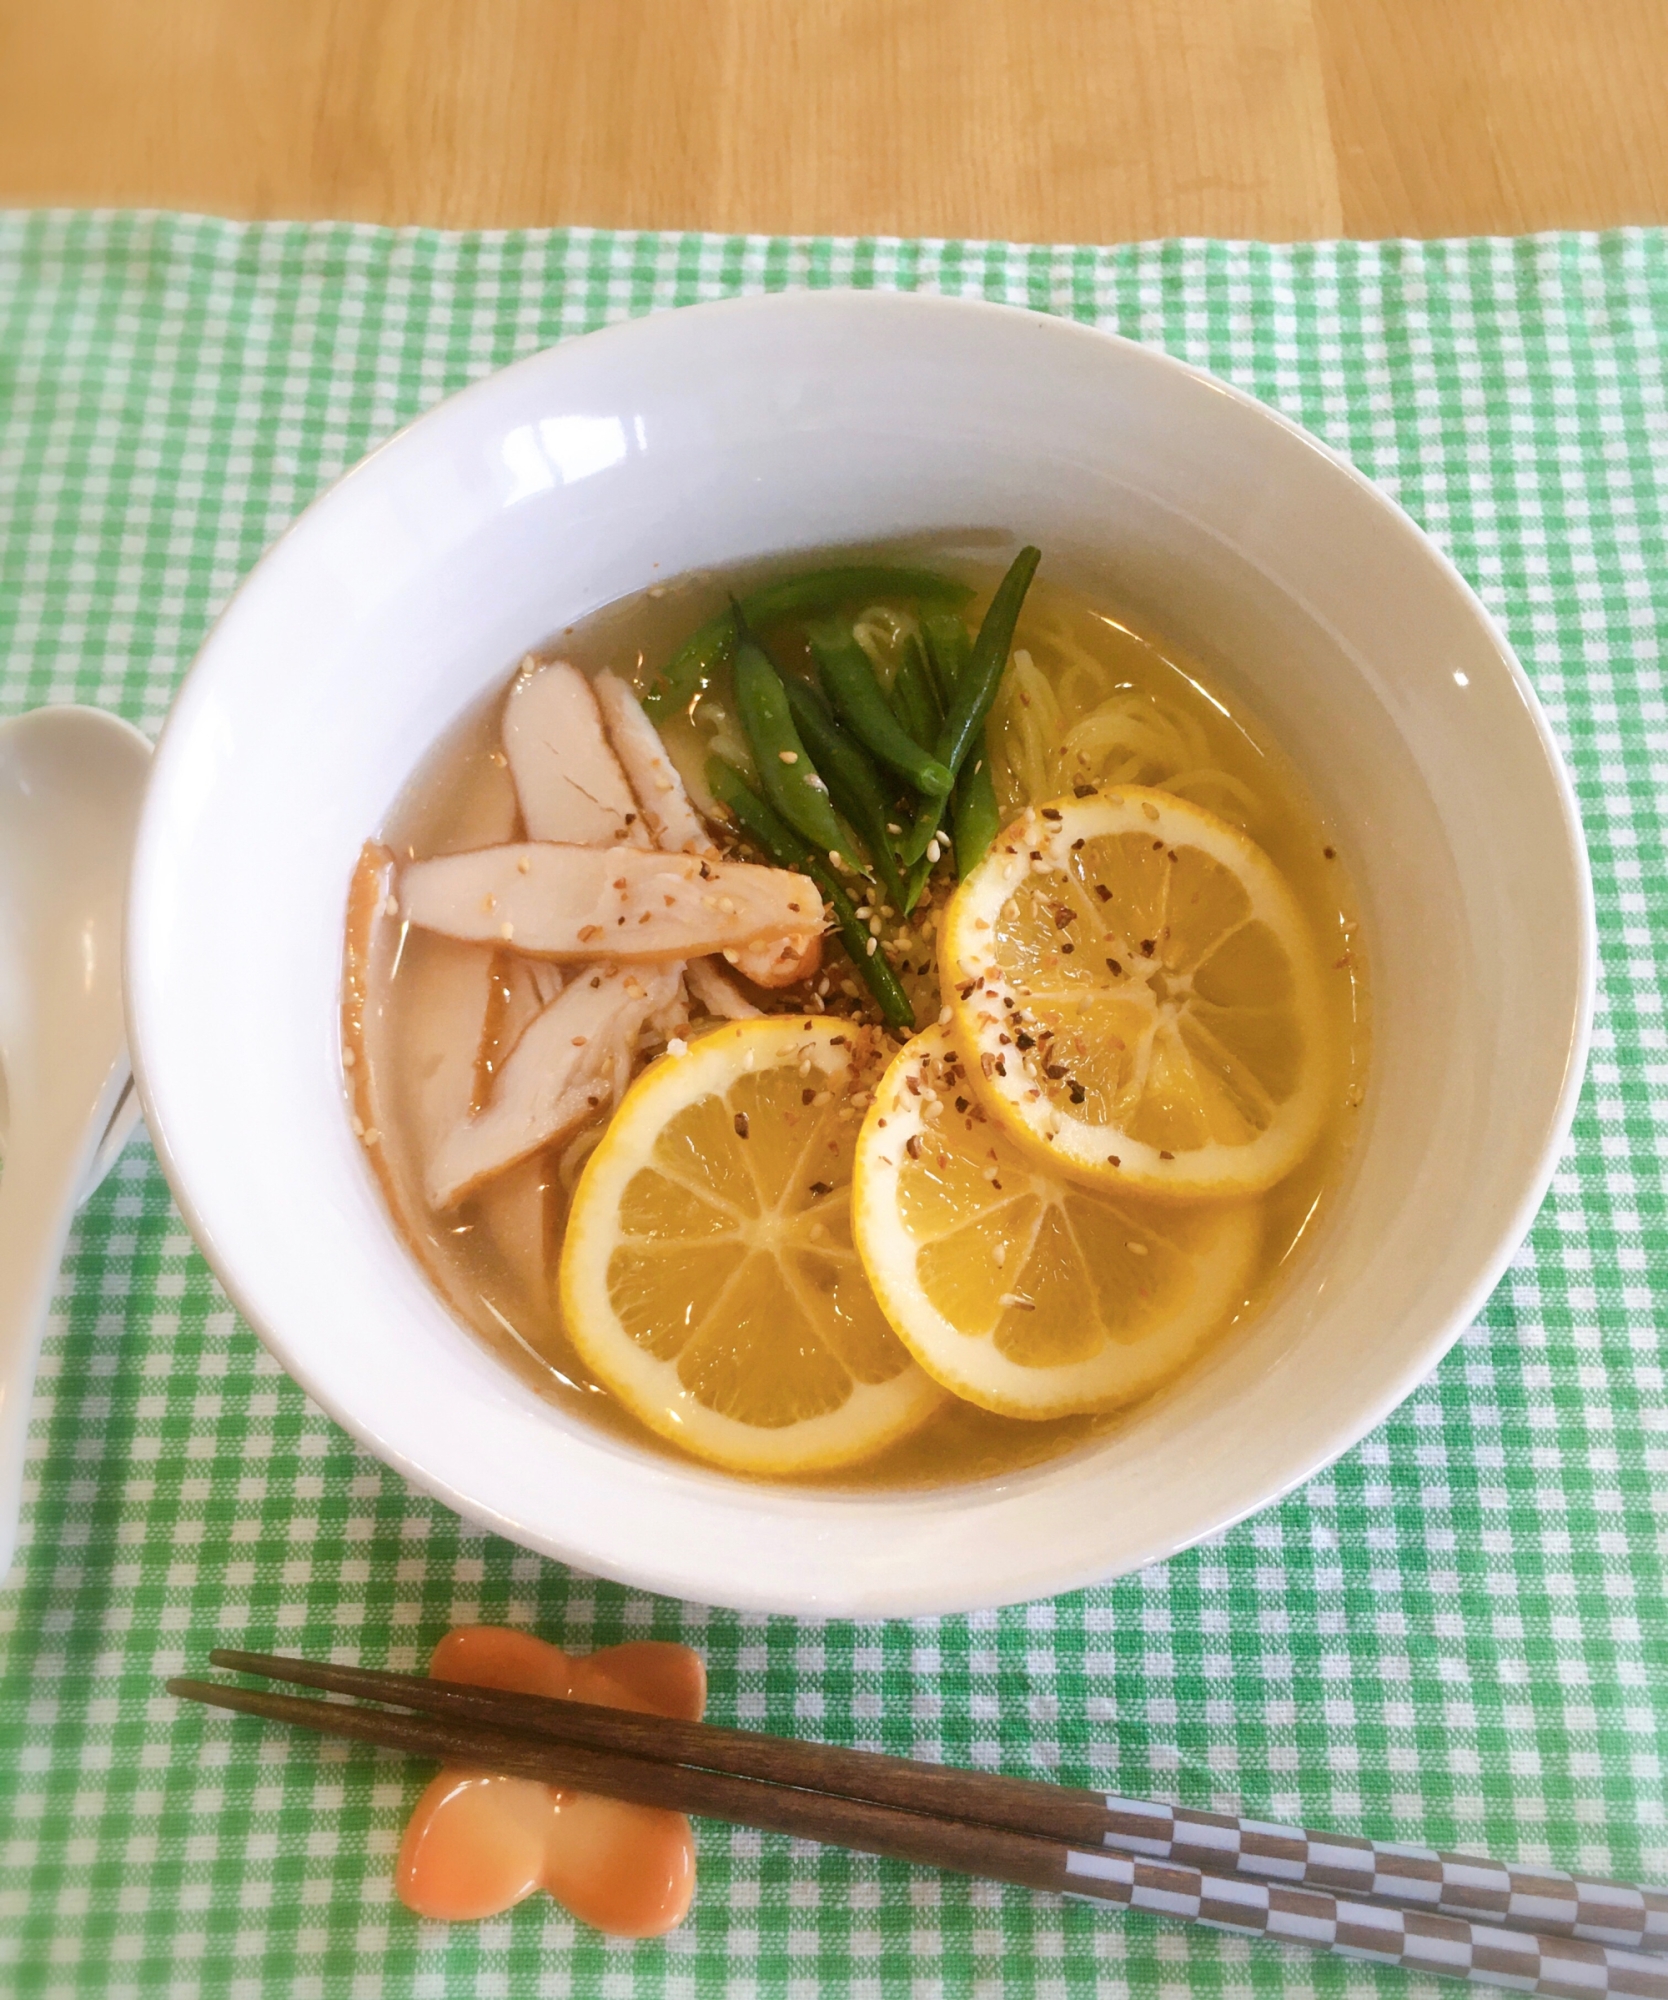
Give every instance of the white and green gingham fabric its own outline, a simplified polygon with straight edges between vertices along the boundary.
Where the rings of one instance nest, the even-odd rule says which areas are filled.
[[[110,213],[0,216],[0,710],[71,700],[107,704],[153,732],[214,614],[262,550],[331,478],[434,400],[522,354],[618,318],[746,290],[828,284],[939,290],[1031,305],[1115,329],[1218,371],[1322,434],[1386,486],[1446,547],[1510,631],[1574,769],[1596,874],[1603,972],[1590,1083],[1545,1211],[1477,1325],[1392,1421],[1301,1493],[1206,1546],[1113,1586],[989,1615],[868,1626],[737,1616],[606,1586],[473,1532],[359,1451],[280,1374],[209,1277],[140,1142],[79,1220],[54,1305],[32,1422],[22,1558],[0,1600],[0,1993],[36,1996],[636,1996],[1351,1995],[1405,1991],[1403,1976],[704,1824],[695,1911],[664,1941],[610,1943],[538,1897],[502,1920],[450,1928],[415,1921],[392,1896],[392,1859],[419,1768],[181,1709],[159,1686],[219,1642],[410,1666],[455,1621],[507,1620],[579,1650],[645,1634],[687,1640],[706,1654],[717,1719],[1641,1879],[1668,1877],[1667,1403],[1664,1399],[1668,753],[1668,237],[1651,231],[1431,244],[1153,245],[1119,249],[556,232],[460,235]]]

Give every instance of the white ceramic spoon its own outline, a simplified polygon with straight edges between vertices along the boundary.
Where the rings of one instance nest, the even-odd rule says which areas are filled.
[[[149,766],[150,744],[131,726],[100,710],[63,707],[37,710],[0,725],[0,1064],[6,1076],[10,1128],[0,1189],[0,1580],[9,1568],[17,1536],[29,1408],[46,1314],[72,1216],[129,1080],[122,1011],[121,933],[128,864]]]

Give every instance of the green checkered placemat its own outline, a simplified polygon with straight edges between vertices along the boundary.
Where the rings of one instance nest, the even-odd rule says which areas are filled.
[[[1209,1545],[1112,1587],[986,1616],[867,1626],[746,1617],[634,1595],[479,1536],[357,1451],[278,1371],[218,1292],[140,1142],[77,1225],[50,1326],[33,1419],[23,1558],[0,1602],[0,1991],[32,1995],[586,1995],[1398,1993],[1402,1976],[704,1825],[697,1909],[670,1939],[622,1946],[580,1929],[542,1897],[502,1921],[450,1928],[416,1922],[391,1896],[391,1861],[418,1770],[181,1711],[158,1686],[217,1640],[411,1666],[453,1621],[509,1620],[580,1650],[635,1635],[688,1639],[707,1655],[716,1718],[1634,1877],[1666,1876],[1668,1421],[1659,1320],[1668,1307],[1665,777],[1668,604],[1668,236],[1647,232],[1423,245],[1156,245],[1114,250],[554,232],[455,236],[343,226],[241,226],[165,215],[0,216],[0,710],[69,699],[108,704],[153,731],[215,611],[266,545],[326,482],[432,401],[521,354],[620,317],[748,289],[833,284],[933,289],[1029,304],[1119,330],[1217,370],[1321,433],[1390,489],[1448,549],[1511,631],[1574,767],[1596,871],[1604,971],[1590,1084],[1552,1195],[1503,1286],[1441,1370],[1381,1431],[1296,1496]]]

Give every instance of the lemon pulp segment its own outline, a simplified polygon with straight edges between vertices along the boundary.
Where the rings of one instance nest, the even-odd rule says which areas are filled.
[[[1079,1176],[1185,1198],[1240,1197],[1265,1190],[1291,1170],[1315,1141],[1326,1110],[1330,1065],[1317,951],[1303,914],[1279,872],[1255,844],[1201,807],[1162,792],[1124,786],[1030,810],[1008,828],[955,894],[942,932],[941,971],[959,1042],[969,1053],[977,1093],[1012,1138]]]
[[[949,1035],[936,1027],[915,1038],[887,1073],[859,1137],[854,1203],[856,1241],[872,1284],[893,1326],[923,1367],[957,1395],[1004,1415],[1037,1418],[1109,1408],[1143,1394],[1174,1369],[1244,1301],[1259,1244],[1256,1212],[1246,1204],[1182,1206],[1132,1200],[1047,1170],[984,1113]]]
[[[703,1457],[739,1470],[774,1473],[820,1470],[863,1458],[922,1422],[943,1401],[942,1391],[914,1364],[873,1297],[852,1240],[850,1201],[852,1158],[863,1105],[883,1063],[875,1033],[826,1017],[774,1017],[731,1023],[652,1065],[633,1085],[578,1182],[560,1266],[562,1305],[571,1336],[588,1364],[645,1423]]]

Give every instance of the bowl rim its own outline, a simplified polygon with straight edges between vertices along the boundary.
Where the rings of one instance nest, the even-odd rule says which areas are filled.
[[[319,491],[263,552],[221,607],[180,681],[159,735],[133,857],[124,943],[124,1006],[134,1077],[152,1144],[182,1218],[234,1307],[293,1380],[356,1442],[415,1486],[475,1525],[593,1575],[673,1598],[806,1617],[899,1618],[946,1615],[1007,1603],[1033,1602],[1135,1573],[1215,1536],[1282,1500],[1361,1442],[1429,1376],[1496,1288],[1544,1202],[1574,1120],[1588,1060],[1596,1000],[1598,953],[1594,884],[1573,782],[1534,687],[1500,624],[1447,553],[1393,497],[1341,452],[1294,419],[1219,375],[1128,335],[1034,307],[934,293],[801,286],[651,311],[557,341],[487,373],[402,424]],[[323,514],[419,433],[437,429],[501,392],[506,378],[535,375],[567,350],[629,341],[650,321],[775,316],[832,300],[857,311],[1029,320],[1055,336],[1118,349],[1124,361],[1228,399],[1243,412],[1274,427],[1348,481],[1370,504],[1384,526],[1438,573],[1498,657],[1535,732],[1555,802],[1580,917],[1574,1003],[1558,1092],[1549,1110],[1539,1154],[1488,1256],[1452,1307],[1388,1374],[1380,1391],[1310,1449],[1296,1453],[1275,1484],[1146,1537],[1111,1570],[1039,1560],[1019,1592],[1005,1579],[993,1591],[941,1591],[923,1583],[907,1596],[894,1591],[884,1605],[835,1601],[824,1591],[729,1587],[691,1599],[689,1577],[650,1558],[626,1564],[605,1561],[581,1542],[515,1521],[430,1471],[332,1393],[303,1354],[256,1309],[239,1272],[228,1267],[169,1136],[146,1026],[163,999],[136,967],[152,886],[149,860],[176,751],[196,725],[218,663],[218,641],[245,598]]]

